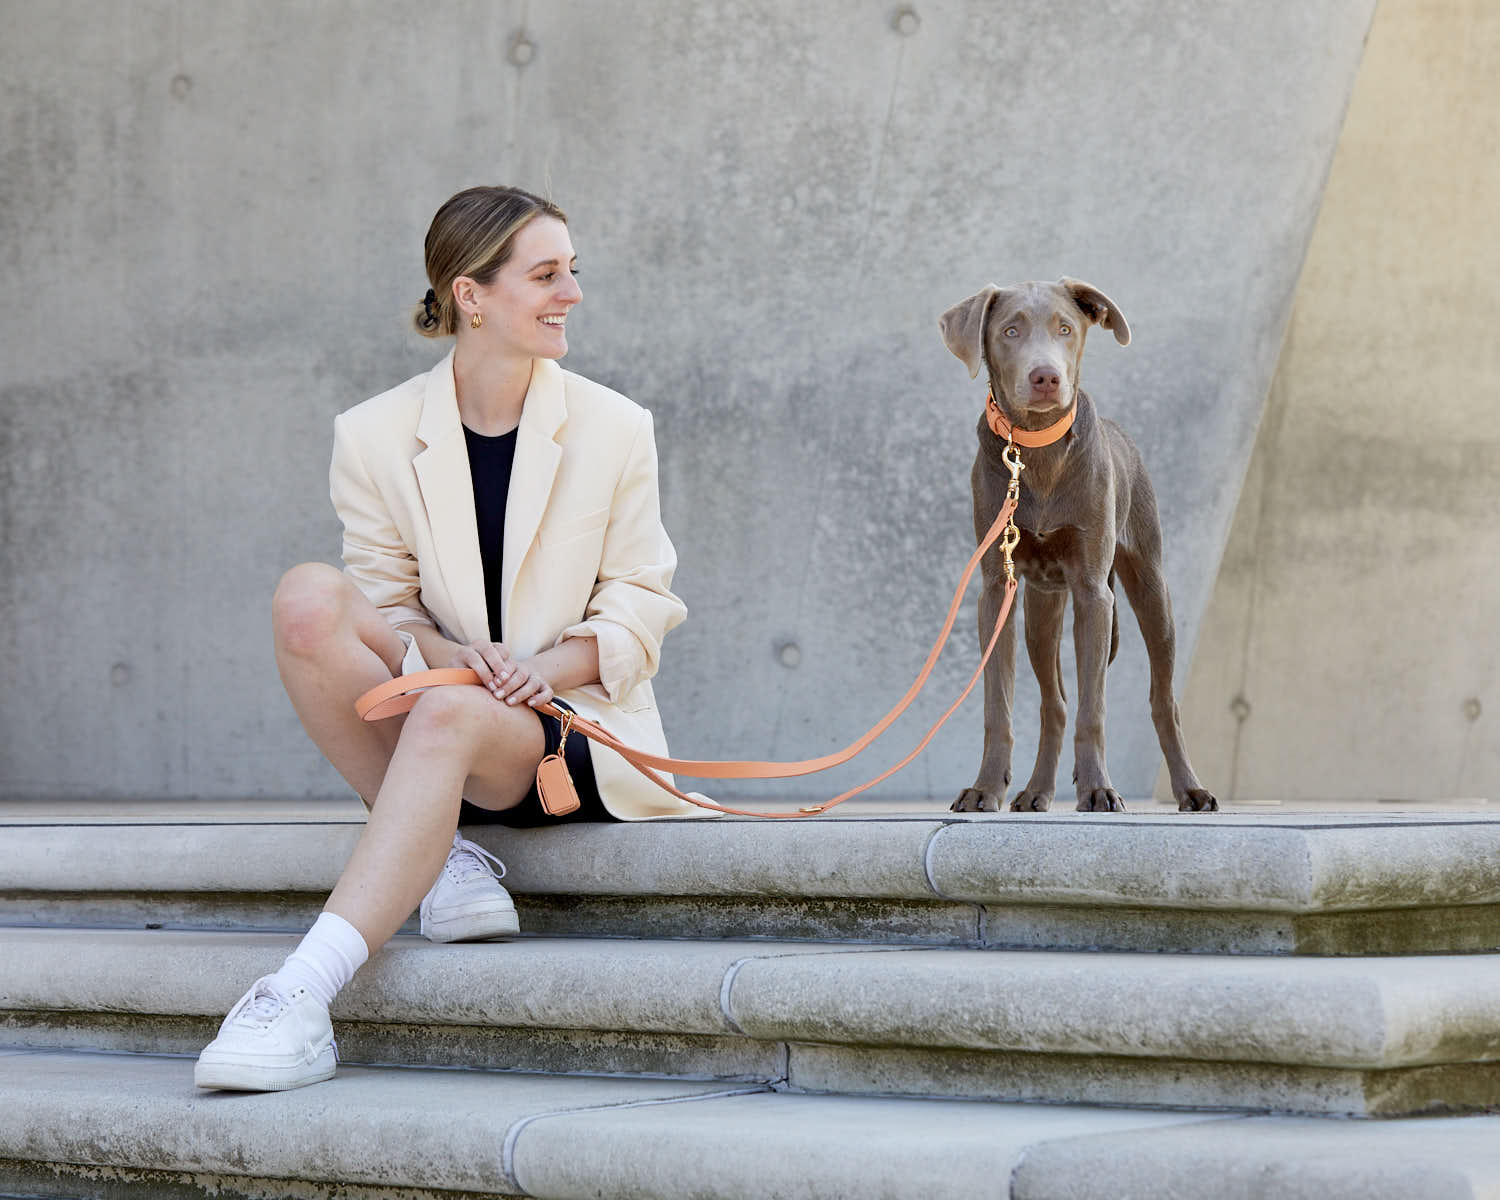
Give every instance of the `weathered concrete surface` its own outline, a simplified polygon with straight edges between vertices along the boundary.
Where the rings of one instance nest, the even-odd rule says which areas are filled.
[[[1383,1069],[1130,1057],[1093,1054],[1067,1055],[1018,1052],[792,1043],[787,1051],[786,1078],[789,1087],[805,1092],[867,1095],[940,1096],[992,1101],[1091,1104],[1226,1111],[1294,1113],[1341,1117],[1382,1118],[1494,1110],[1497,1102],[1496,1065],[1489,1062]]]
[[[527,935],[865,940],[909,944],[1250,954],[1398,954],[1500,950],[1500,819],[1475,815],[1058,815],[829,817],[801,825],[736,820],[515,831],[480,826],[467,832],[505,859]],[[0,821],[0,921],[19,925],[78,924],[298,931],[312,924],[359,835],[357,823],[6,825]]]
[[[1032,1144],[1053,1137],[1087,1138],[1118,1130],[1144,1131],[1202,1122],[1201,1116],[1111,1110],[1055,1108],[1043,1110],[993,1105],[774,1095],[762,1097],[733,1097],[674,1107],[668,1120],[648,1110],[578,1113],[563,1121],[539,1120],[529,1125],[517,1147],[515,1167],[518,1180],[533,1194],[580,1200],[605,1195],[622,1200],[737,1200],[750,1195],[806,1200],[828,1197],[895,1200],[1009,1196],[1008,1176]]]
[[[1495,419],[1500,353],[1491,315],[1500,308],[1499,157],[1472,149],[1500,144],[1500,112],[1491,97],[1500,55],[1500,8],[1490,0],[1381,0],[1311,244],[1286,342],[1183,698],[1184,725],[1197,768],[1232,800],[1377,796],[1421,800],[1478,796],[1500,801],[1500,640],[1495,637],[1495,612],[1500,609],[1500,440]]]
[[[788,1049],[784,1044],[759,1041],[734,1034],[718,1035],[663,1033],[635,1030],[568,1029],[533,1026],[415,1024],[395,1021],[349,1021],[340,1019],[336,1027],[340,1062],[557,1074],[621,1075],[778,1084],[787,1078]],[[216,1035],[224,1013],[197,1016],[45,1010],[0,1010],[0,1043],[17,1048],[197,1056]],[[983,1095],[982,1088],[973,1088],[954,1095]],[[950,1094],[926,1087],[920,1094]],[[1319,1107],[1296,1106],[1299,1111],[1319,1111]]]
[[[1500,1194],[1500,1116],[1360,1123],[1271,1117],[1052,1141],[1029,1149],[1012,1179],[1012,1200],[1076,1200],[1080,1197],[1151,1197],[1156,1200],[1263,1200],[1490,1200]]]
[[[0,1109],[0,1185],[23,1177],[10,1164],[63,1162],[55,1176],[74,1183],[66,1196],[195,1195],[402,1200],[453,1187],[463,1196],[509,1191],[559,1200],[598,1196],[674,1200],[774,1195],[803,1200],[901,1197],[1073,1200],[1091,1196],[1163,1197],[1167,1200],[1249,1200],[1269,1195],[1307,1200],[1474,1200],[1496,1195],[1500,1116],[1370,1123],[1051,1106],[784,1095],[638,1080],[559,1079],[485,1073],[343,1068],[333,1081],[300,1091],[258,1097],[194,1093],[188,1061],[134,1056],[58,1054],[3,1055],[0,1072],[10,1102]]]
[[[0,187],[0,289],[34,314],[0,330],[0,604],[8,696],[0,737],[0,792],[227,796],[344,791],[299,729],[270,661],[268,596],[287,565],[337,554],[325,483],[332,414],[428,366],[441,352],[406,330],[406,313],[423,291],[420,242],[436,205],[459,187],[493,179],[550,189],[571,214],[586,287],[568,365],[634,396],[656,412],[666,522],[681,551],[677,586],[694,615],[669,644],[659,693],[674,746],[699,756],[804,757],[843,744],[868,726],[911,679],[972,542],[966,479],[983,392],[939,343],[936,315],[989,281],[1079,275],[1105,289],[1128,314],[1136,342],[1091,349],[1084,383],[1140,443],[1162,497],[1183,659],[1192,643],[1271,374],[1374,0],[1216,7],[1074,0],[1021,8],[972,0],[919,0],[912,24],[870,4],[527,5],[409,6],[4,1],[0,70],[8,119]],[[1110,747],[1116,785],[1146,795],[1159,758],[1145,708],[1145,659],[1126,621],[1125,649],[1112,674]],[[888,790],[946,801],[974,775],[981,720],[975,701]],[[951,695],[977,657],[971,602],[933,687]],[[1019,764],[1035,739],[1034,703],[1021,691]],[[892,734],[908,744],[940,708],[934,699]],[[839,788],[850,771],[808,787]]]
[[[192,1086],[191,1060],[56,1052],[24,1054],[0,1059],[0,1079],[8,1102],[0,1107],[0,1156],[186,1171],[222,1171],[245,1175],[498,1192],[518,1192],[510,1171],[508,1131],[521,1130],[530,1118],[586,1106],[686,1100],[722,1091],[719,1085],[670,1081],[575,1079],[482,1072],[386,1070],[346,1067],[324,1084],[289,1092],[257,1094],[202,1092]]]
[[[945,1048],[1376,1069],[1500,1061],[1500,955],[1351,959],[1051,953],[726,941],[526,939],[506,944],[440,947],[416,938],[397,938],[377,954],[333,1004],[337,1020],[391,1024],[559,1029],[748,1037],[762,1041]],[[0,1009],[202,1016],[223,1014],[253,978],[275,969],[296,940],[285,935],[4,928],[0,942],[7,968],[0,985]]]
[[[492,1192],[454,1191],[284,1179],[271,1179],[218,1172],[179,1172],[0,1159],[0,1188],[10,1195],[61,1200],[190,1200],[523,1200],[518,1196]]]
[[[1500,818],[1477,814],[1316,816],[1211,814],[1115,815],[1060,813],[1047,815],[913,816],[905,818],[827,817],[796,825],[742,819],[711,822],[598,824],[539,831],[470,826],[465,833],[507,861],[506,885],[520,894],[815,897],[1123,905],[1302,912],[1487,904],[1500,900]],[[362,831],[356,824],[0,825],[0,890],[47,892],[293,892],[331,889]]]
[[[488,1025],[709,1034],[740,1033],[725,1012],[721,994],[742,963],[760,957],[823,955],[861,952],[859,945],[567,939],[527,939],[509,943],[439,946],[419,938],[400,937],[386,944],[339,995],[332,1008],[335,1019],[446,1025]],[[225,1012],[256,977],[276,969],[296,944],[295,936],[163,931],[0,929],[8,965],[0,987],[0,1008],[208,1015]]]
[[[1090,954],[913,949],[809,959],[787,958],[746,961],[735,976],[725,1005],[736,1026],[750,1036],[794,1041],[927,1046],[1380,1068],[1500,1059],[1500,1012],[1492,999],[1500,982],[1500,956],[1355,959],[1330,959]]]

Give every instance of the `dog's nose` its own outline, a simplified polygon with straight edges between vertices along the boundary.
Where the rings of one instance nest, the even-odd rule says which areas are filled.
[[[1037,367],[1030,372],[1029,379],[1032,390],[1037,393],[1056,392],[1060,386],[1060,375],[1058,371],[1049,367]]]

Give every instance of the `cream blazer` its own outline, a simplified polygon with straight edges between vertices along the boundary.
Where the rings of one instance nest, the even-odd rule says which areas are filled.
[[[582,634],[597,638],[601,682],[557,693],[574,709],[631,745],[664,756],[668,751],[650,680],[657,670],[662,639],[687,615],[684,603],[668,589],[676,566],[675,550],[661,522],[653,425],[650,413],[624,396],[540,358],[535,363],[520,422],[504,526],[500,640],[520,659]],[[469,462],[458,409],[451,353],[433,368],[336,416],[329,492],[342,524],[345,572],[393,626],[424,622],[461,644],[490,636]],[[685,803],[653,785],[614,752],[590,743],[600,795],[610,813],[624,820],[715,815]]]

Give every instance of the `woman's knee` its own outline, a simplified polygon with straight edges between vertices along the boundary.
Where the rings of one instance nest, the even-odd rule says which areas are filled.
[[[345,593],[350,584],[342,573],[326,563],[311,562],[292,567],[281,578],[272,597],[273,627],[278,648],[297,654],[312,654],[342,632],[349,619]]]
[[[472,685],[453,685],[431,688],[421,693],[406,717],[401,736],[403,744],[410,740],[432,746],[441,745],[458,746],[475,751],[493,741],[507,743],[523,738],[540,726],[535,712],[525,705],[509,706],[497,700],[483,687]]]

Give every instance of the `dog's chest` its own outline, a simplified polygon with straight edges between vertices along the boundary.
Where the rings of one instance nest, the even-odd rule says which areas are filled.
[[[1040,533],[1034,532],[1020,524],[1021,537],[1014,556],[1018,575],[1030,584],[1045,590],[1066,587],[1064,563],[1077,554],[1074,547],[1077,532],[1069,526]]]

